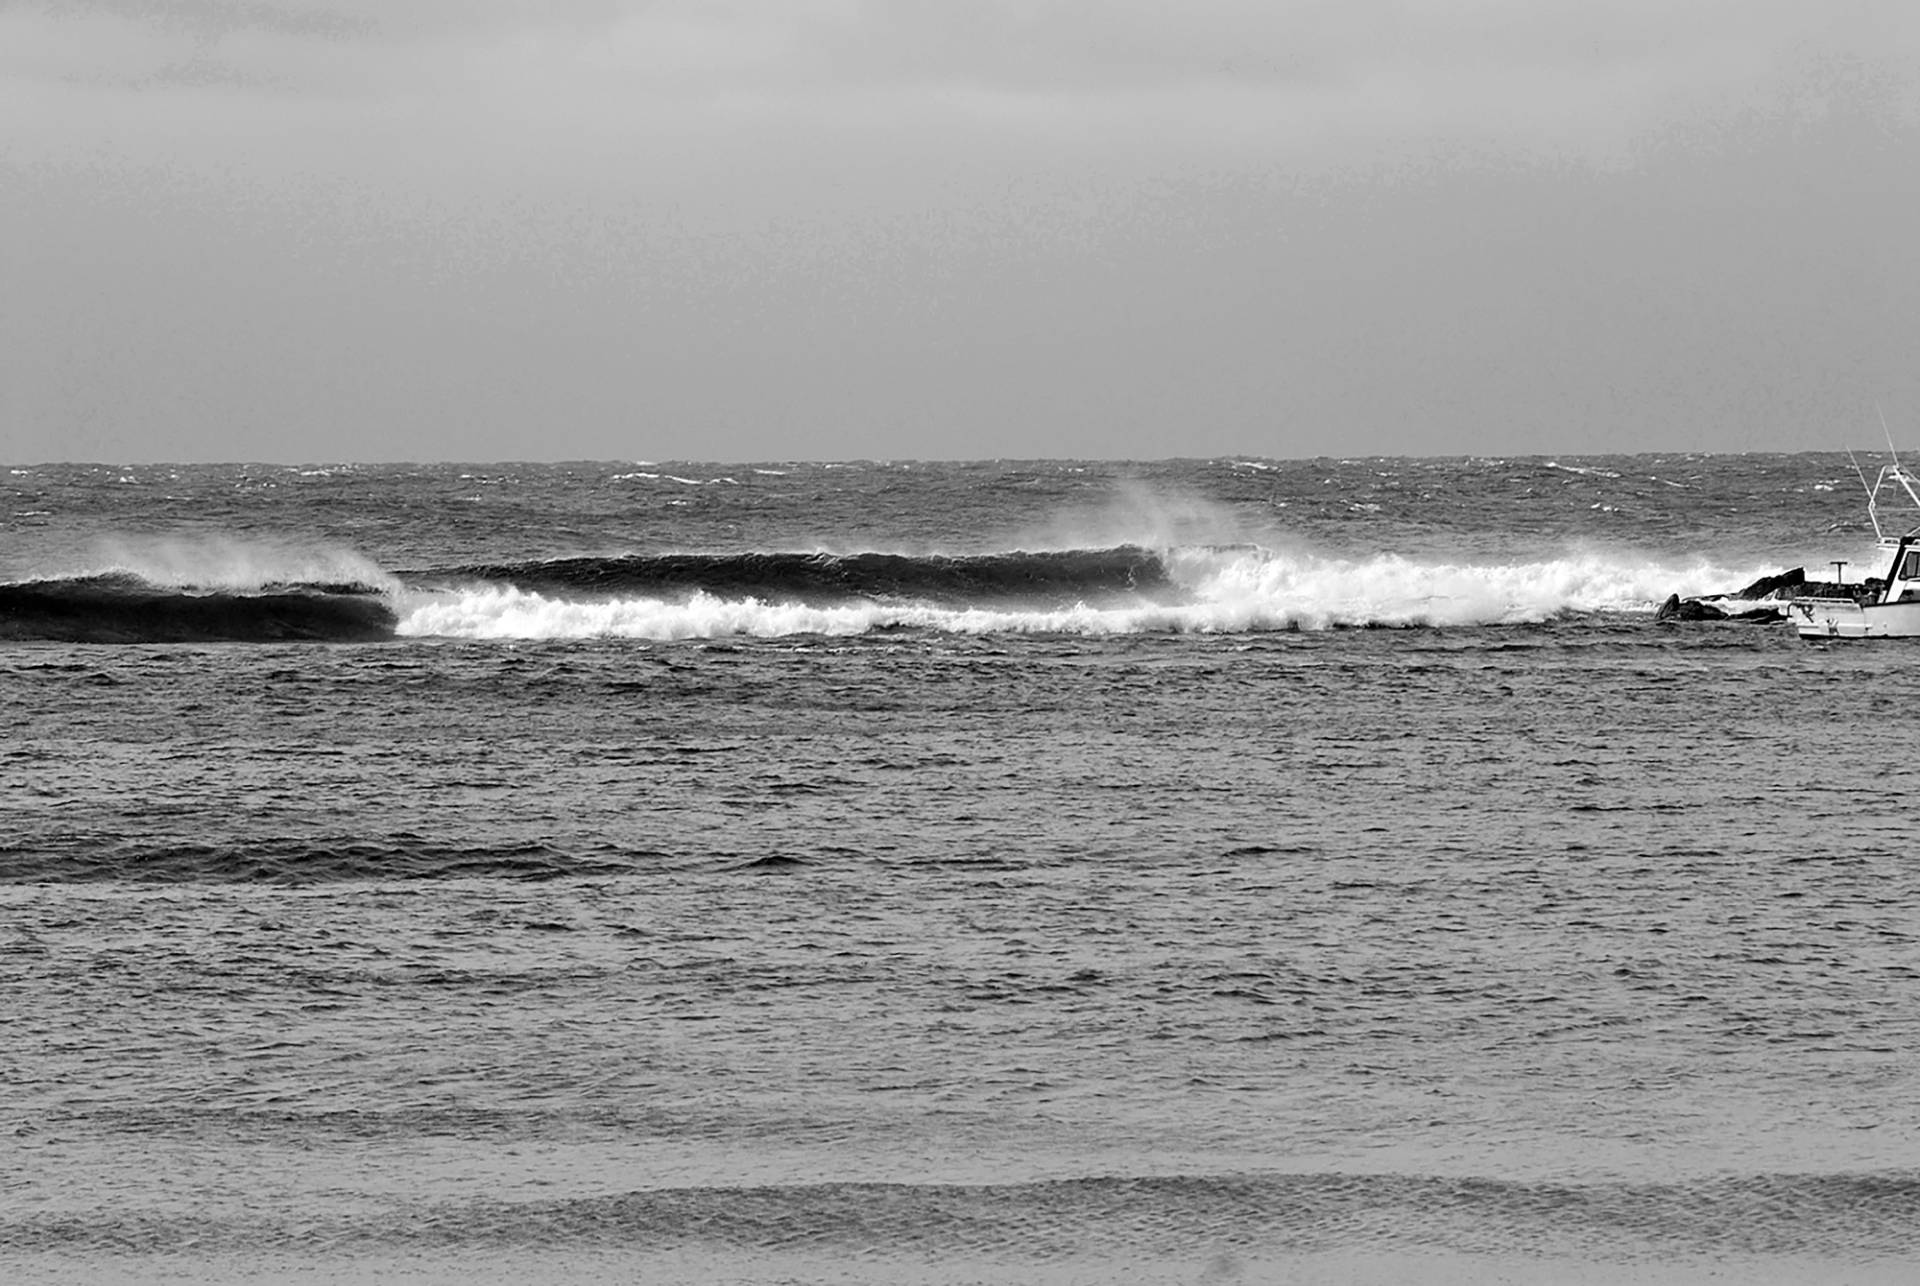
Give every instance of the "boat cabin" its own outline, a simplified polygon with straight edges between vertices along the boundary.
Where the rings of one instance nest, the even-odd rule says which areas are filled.
[[[1894,546],[1891,562],[1878,593],[1868,601],[1884,603],[1920,601],[1920,540],[1909,534],[1898,539]]]

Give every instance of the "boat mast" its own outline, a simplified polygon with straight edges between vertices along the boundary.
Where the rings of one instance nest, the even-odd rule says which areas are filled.
[[[1868,505],[1869,517],[1875,530],[1877,543],[1884,546],[1892,543],[1897,538],[1888,536],[1882,527],[1878,511],[1878,493],[1888,480],[1898,483],[1915,512],[1920,512],[1920,493],[1916,493],[1914,486],[1915,478],[1900,461],[1884,412],[1876,399],[1876,411],[1887,442],[1892,463],[1882,468],[1874,485],[1869,491]],[[1915,526],[1905,534],[1910,537],[1920,532],[1920,526]]]

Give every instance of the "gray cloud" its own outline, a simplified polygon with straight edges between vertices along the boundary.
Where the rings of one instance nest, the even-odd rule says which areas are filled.
[[[0,420],[24,436],[4,454],[287,456],[591,454],[721,455],[1485,449],[1782,442],[1825,400],[1898,395],[1915,380],[1895,338],[1920,324],[1898,213],[1920,198],[1914,105],[1920,8],[1801,0],[1334,4],[1289,2],[770,3],[193,3],[0,6],[0,229],[11,291],[0,334]]]
[[[531,98],[592,128],[596,113],[675,100],[805,111],[839,103],[979,115],[993,121],[1127,118],[1136,127],[1227,125],[1240,134],[1283,126],[1290,137],[1454,128],[1591,133],[1645,120],[1675,100],[1742,92],[1816,50],[1849,49],[1894,62],[1914,56],[1920,21],[1903,6],[1776,0],[1697,0],[1693,3],[1484,0],[1480,3],[1200,0],[1177,7],[1137,0],[744,0],[738,3],[594,0],[390,4],[367,0],[297,3],[191,0],[164,4],[19,5],[0,14],[4,64],[13,77],[152,86],[185,59],[222,68],[231,82],[323,93],[434,93],[464,104]]]

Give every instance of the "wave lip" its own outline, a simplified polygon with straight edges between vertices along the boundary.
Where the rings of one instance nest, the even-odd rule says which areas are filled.
[[[457,566],[406,575],[419,588],[449,588],[478,581],[538,594],[671,595],[688,599],[697,593],[724,599],[748,598],[813,606],[861,601],[981,604],[1049,600],[1060,604],[1173,590],[1161,558],[1137,545],[1108,548],[964,555],[912,555],[872,552],[845,554],[785,552],[638,554]]]
[[[357,584],[267,584],[248,591],[162,586],[127,572],[45,580],[0,585],[0,640],[87,643],[280,642],[293,641],[364,642],[392,639],[398,619],[385,598],[372,588]]]

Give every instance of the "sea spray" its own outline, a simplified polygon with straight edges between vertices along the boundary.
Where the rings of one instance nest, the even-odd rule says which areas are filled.
[[[355,550],[320,541],[308,542],[277,536],[183,535],[149,538],[115,535],[96,538],[69,563],[43,569],[40,579],[51,579],[121,572],[158,587],[245,592],[271,586],[316,585],[352,585],[381,591],[399,587],[397,580],[375,562]]]

